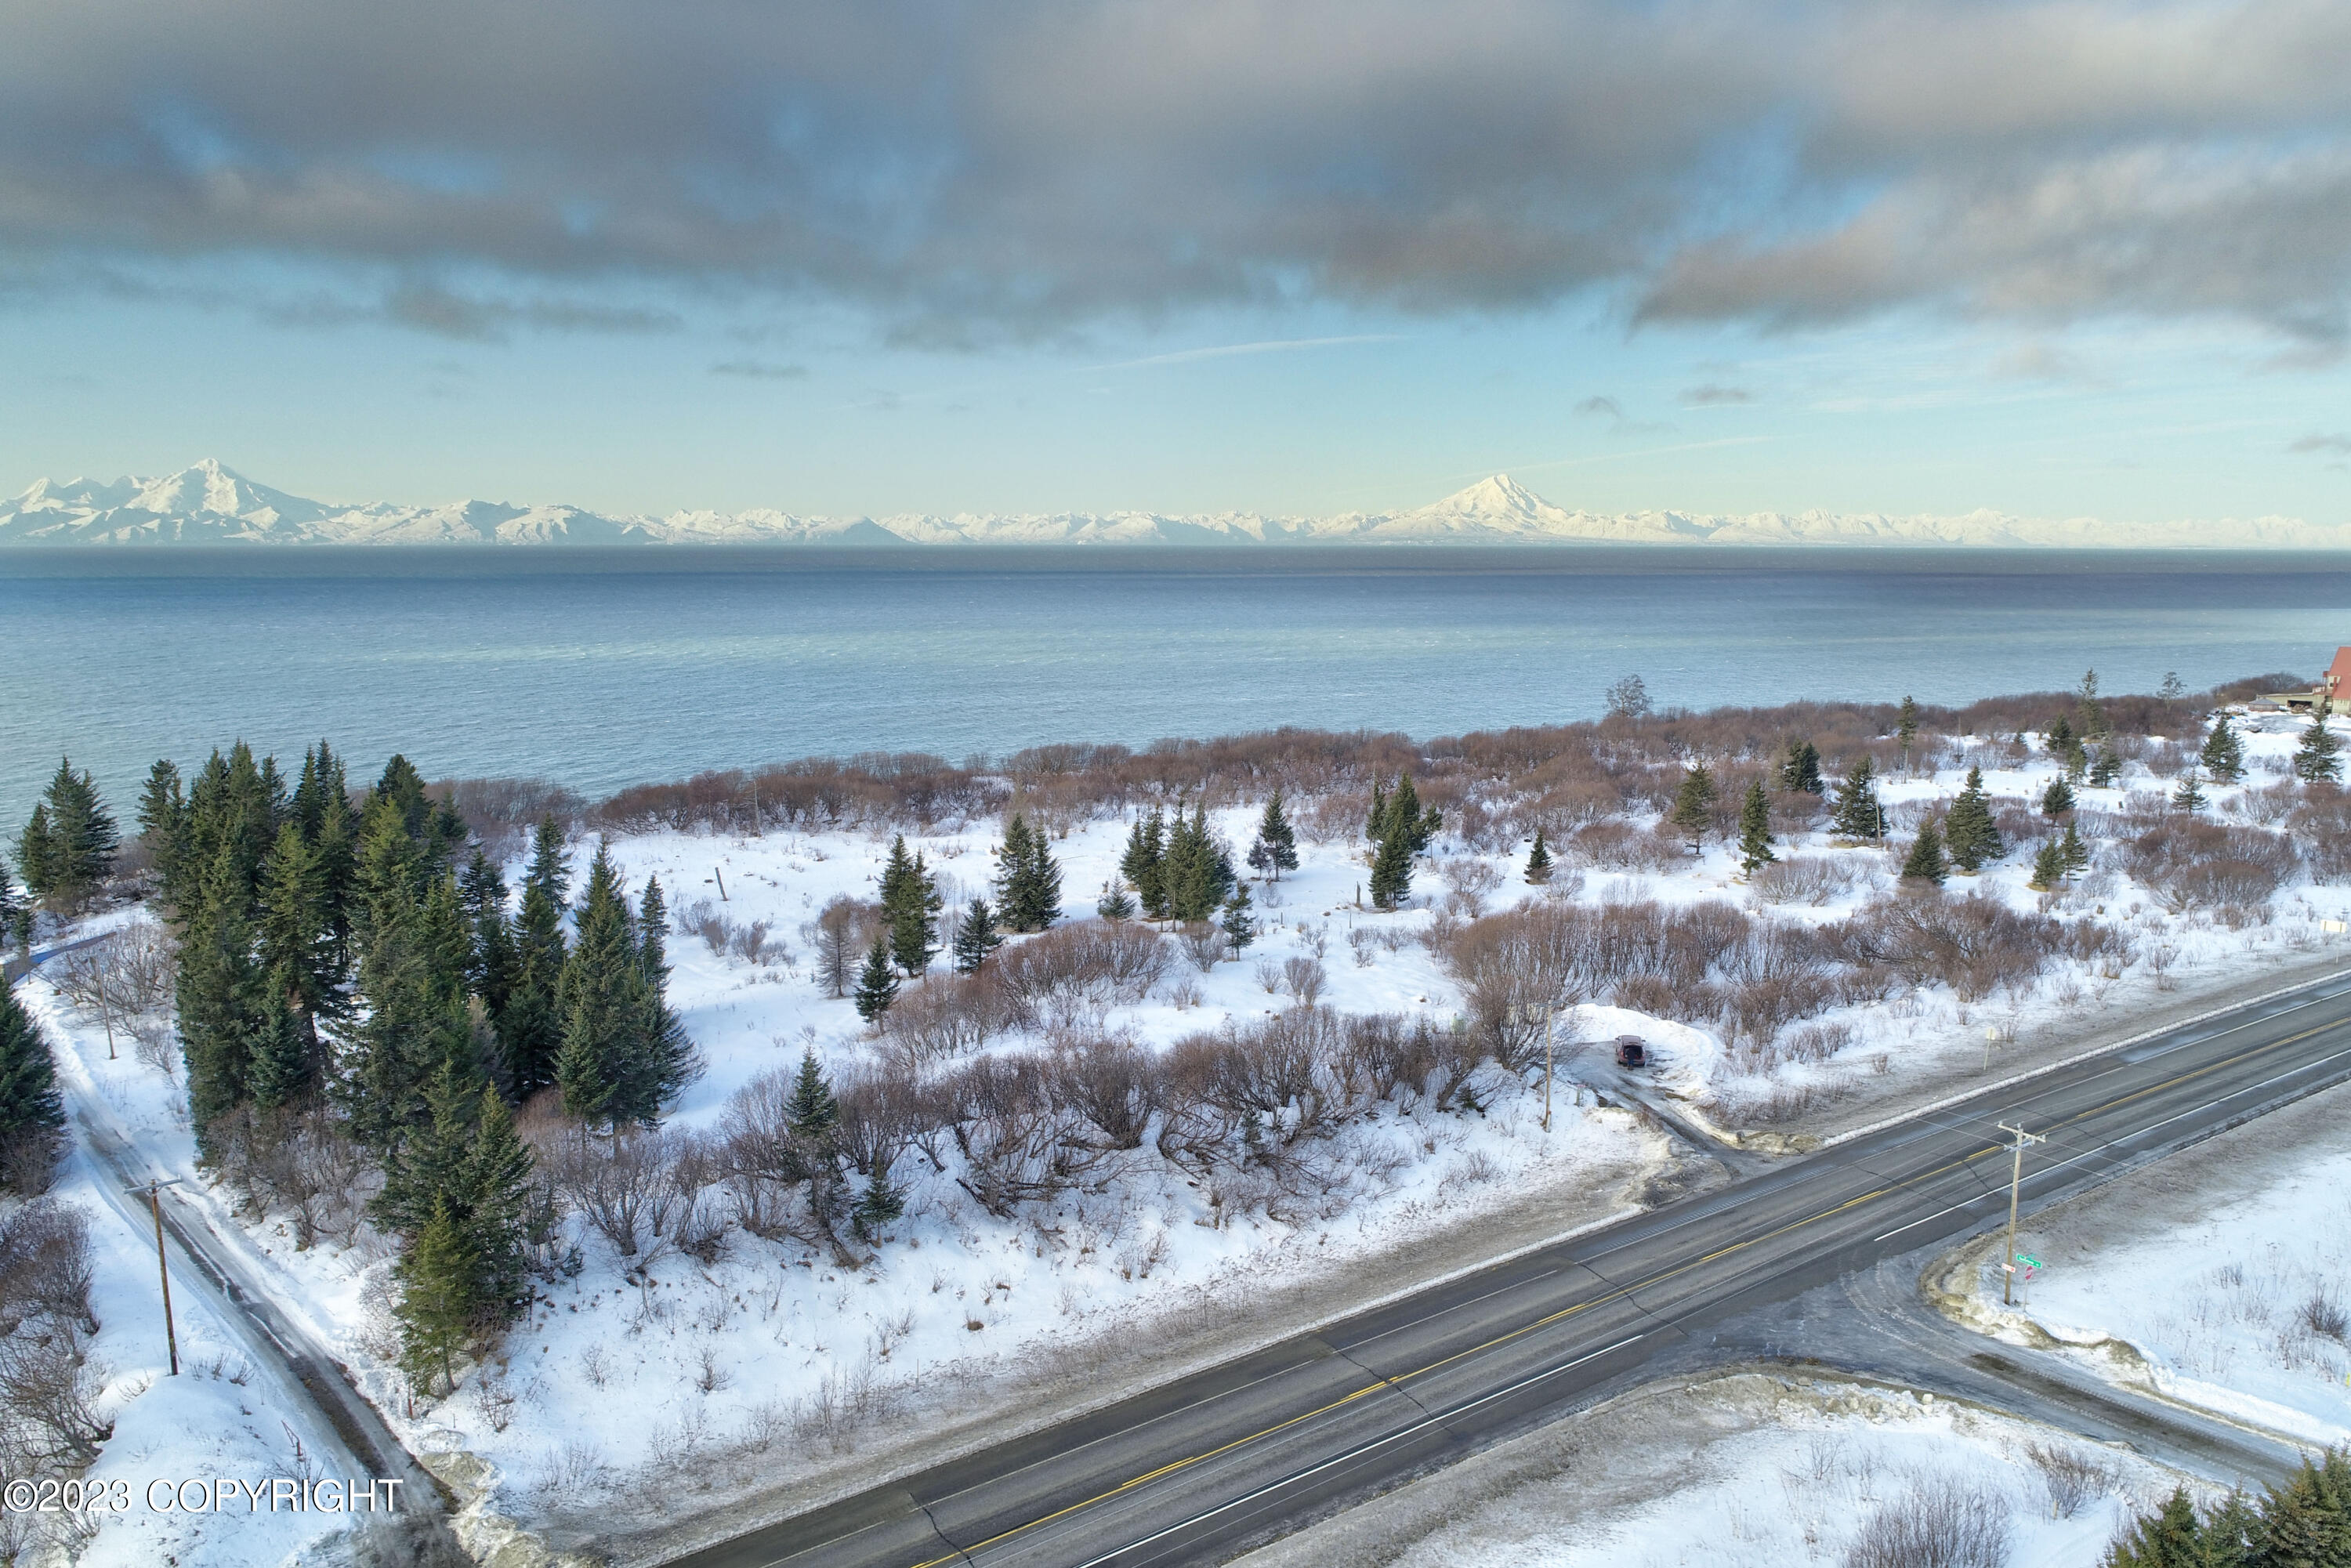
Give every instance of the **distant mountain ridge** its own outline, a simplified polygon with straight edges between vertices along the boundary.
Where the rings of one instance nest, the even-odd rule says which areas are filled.
[[[55,546],[352,545],[589,546],[643,545],[916,546],[1454,544],[1823,545],[1896,547],[2351,549],[2351,526],[2276,517],[2144,524],[2094,519],[2026,519],[1985,510],[1950,517],[1827,513],[1708,515],[1660,512],[1603,514],[1562,508],[1499,475],[1422,507],[1390,513],[1289,518],[1244,513],[1179,517],[1141,512],[810,518],[769,509],[609,517],[566,505],[518,506],[470,499],[436,507],[324,503],[274,490],[210,459],[159,478],[43,480],[0,505],[0,548]]]

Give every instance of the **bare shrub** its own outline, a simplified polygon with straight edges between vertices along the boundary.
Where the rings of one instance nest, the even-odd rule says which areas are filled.
[[[1259,959],[1254,967],[1254,977],[1263,991],[1269,995],[1278,994],[1281,987],[1282,976],[1280,965],[1270,957]]]
[[[1515,1071],[1541,1046],[1544,1023],[1531,1010],[1582,1001],[1585,977],[1579,971],[1593,923],[1591,912],[1562,905],[1536,903],[1471,923],[1447,944],[1442,956],[1447,968],[1463,985],[1467,1011],[1484,1045]]]
[[[380,1184],[375,1167],[364,1150],[348,1135],[342,1124],[322,1105],[312,1103],[273,1113],[243,1107],[212,1129],[220,1171],[261,1212],[283,1214],[291,1223],[298,1249],[308,1249],[323,1235],[347,1245],[354,1239],[370,1198]]]
[[[1022,1203],[1048,1200],[1063,1191],[1101,1156],[1085,1137],[1082,1115],[1074,1105],[1057,1101],[1054,1081],[1039,1059],[1024,1054],[987,1057],[967,1063],[941,1082],[940,1092],[949,1109],[952,1134],[967,1166],[958,1182],[989,1214],[1008,1218]]]
[[[2038,976],[2047,960],[2081,937],[2053,917],[2018,914],[1991,898],[1912,895],[1877,899],[1819,934],[1834,953],[1858,969],[1889,969],[1912,984],[1945,983],[1962,1002],[1980,999],[1998,988],[2018,986]]]
[[[903,991],[879,1021],[884,1039],[919,1061],[928,1061],[969,1053],[993,1036],[1021,1022],[1020,998],[1008,993],[998,977],[983,975],[935,977]]]
[[[2322,1284],[2312,1291],[2298,1309],[2297,1321],[2312,1333],[2343,1343],[2351,1343],[2351,1313],[2347,1313],[2340,1296],[2330,1287]]]
[[[1196,969],[1205,974],[1227,955],[1228,944],[1221,928],[1213,922],[1203,921],[1185,925],[1179,929],[1178,939],[1186,954]]]
[[[1575,831],[1567,841],[1566,849],[1585,864],[1601,869],[1636,872],[1657,872],[1687,859],[1686,848],[1679,841],[1617,818],[1592,823]]]
[[[636,1260],[642,1249],[655,1239],[654,1210],[667,1202],[671,1148],[661,1132],[630,1129],[604,1137],[582,1128],[571,1129],[543,1155],[559,1193],[623,1259]]]
[[[78,1009],[94,1016],[102,1013],[119,1029],[132,1016],[166,1008],[173,998],[178,951],[167,928],[155,921],[141,919],[111,932],[93,944],[61,957],[46,971],[54,987]]]
[[[987,968],[1005,993],[1052,1022],[1067,1022],[1118,1001],[1139,1002],[1168,971],[1169,951],[1157,934],[1143,923],[1095,919],[1071,922],[998,949]]]
[[[2110,1493],[2116,1484],[2118,1472],[2111,1462],[2064,1444],[2044,1445],[2036,1442],[2026,1446],[2026,1458],[2043,1476],[2054,1518],[2073,1519],[2083,1507]]]
[[[1448,890],[1447,907],[1464,918],[1473,919],[1484,915],[1486,898],[1502,885],[1503,876],[1498,869],[1482,860],[1458,858],[1443,862],[1438,869],[1441,879]]]
[[[2262,904],[2299,869],[2301,858],[2292,840],[2257,829],[2231,826],[2180,815],[2142,832],[2121,847],[2121,861],[2128,874],[2149,888],[2172,913],[2222,904],[2252,905]]]
[[[89,1307],[92,1261],[85,1224],[77,1209],[45,1198],[35,1198],[0,1220],[0,1461],[14,1474],[80,1468],[92,1462],[113,1427],[98,1415],[97,1403],[106,1382],[103,1369],[88,1360],[85,1340],[99,1327]]]
[[[1327,973],[1318,959],[1302,956],[1293,956],[1284,960],[1280,967],[1280,988],[1302,1008],[1313,1009],[1327,980]]]
[[[1153,1118],[1164,1103],[1164,1077],[1155,1058],[1123,1037],[1066,1039],[1058,1042],[1047,1059],[1050,1094],[1058,1103],[1077,1112],[1098,1137],[1086,1140],[1108,1150],[1139,1149]]]
[[[1761,903],[1771,904],[1800,904],[1814,907],[1823,906],[1853,888],[1858,870],[1848,858],[1829,856],[1792,856],[1762,865],[1750,874],[1749,884],[1752,896]]]
[[[2006,1562],[2011,1534],[2010,1507],[1996,1492],[1980,1485],[1946,1475],[1916,1479],[1906,1496],[1882,1504],[1871,1513],[1844,1555],[1844,1568],[2001,1568]]]
[[[878,904],[837,894],[824,904],[815,919],[802,926],[802,935],[810,946],[815,980],[828,996],[837,998],[847,996],[866,954],[881,928],[882,914]]]

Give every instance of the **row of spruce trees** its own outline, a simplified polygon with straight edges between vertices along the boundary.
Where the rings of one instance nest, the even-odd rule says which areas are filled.
[[[2199,1510],[2182,1487],[2155,1511],[2139,1517],[2107,1552],[2104,1568],[2351,1568],[2351,1457],[2336,1448],[2316,1462],[2305,1459],[2298,1472],[2284,1483],[2271,1486],[2258,1499],[2237,1491],[2211,1509]]]
[[[394,756],[373,786],[356,796],[329,744],[308,749],[291,788],[274,761],[238,743],[185,780],[168,759],[152,769],[137,815],[156,877],[156,898],[180,945],[175,1008],[200,1156],[215,1166],[320,1111],[379,1160],[385,1178],[372,1217],[402,1238],[401,1316],[411,1370],[429,1384],[470,1336],[512,1321],[528,1301],[526,1257],[552,1222],[532,1183],[532,1155],[515,1130],[514,1107],[545,1093],[592,1129],[653,1124],[697,1069],[690,1043],[666,999],[665,904],[657,880],[633,904],[601,843],[575,904],[562,831],[551,816],[538,823],[518,901],[499,870],[404,758]]]

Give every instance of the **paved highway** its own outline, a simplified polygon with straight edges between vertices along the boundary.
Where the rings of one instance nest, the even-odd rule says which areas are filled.
[[[1107,1568],[1212,1561],[1636,1380],[1660,1362],[1687,1366],[1729,1320],[1981,1229],[2005,1215],[2010,1160],[1999,1122],[2020,1122],[2050,1140],[2026,1155],[2023,1202],[2032,1207],[2351,1076],[2351,985],[2340,980],[2241,1009],[1901,1124],[1468,1277],[1071,1422],[999,1446],[679,1560],[696,1568]]]

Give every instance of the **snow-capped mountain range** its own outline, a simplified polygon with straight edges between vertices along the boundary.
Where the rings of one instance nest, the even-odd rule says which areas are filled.
[[[764,509],[733,513],[684,510],[661,517],[601,515],[567,505],[522,506],[471,500],[434,507],[317,502],[262,486],[210,459],[162,478],[43,480],[0,505],[0,547],[95,545],[178,546],[235,544],[408,545],[955,545],[1680,544],[2100,548],[2351,549],[2351,526],[2284,517],[2143,523],[2020,518],[1986,510],[1953,517],[1768,513],[1729,516],[1657,512],[1604,514],[1562,508],[1499,475],[1421,508],[1386,513],[1289,518],[1242,513],[1179,517],[1138,512],[818,518]]]

